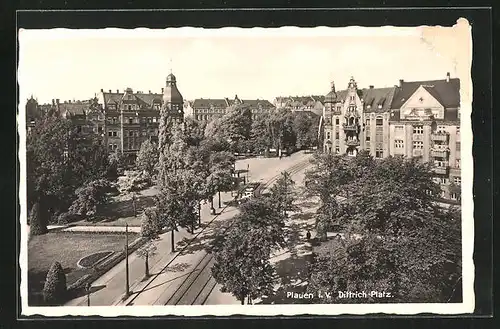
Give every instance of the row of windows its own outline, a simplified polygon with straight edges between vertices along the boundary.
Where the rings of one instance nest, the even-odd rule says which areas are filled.
[[[155,123],[159,122],[159,117],[124,117],[124,123],[132,124],[147,123]],[[120,121],[118,117],[109,117],[107,122],[114,124],[120,123]]]
[[[434,177],[433,180],[435,183],[440,184],[448,184],[450,181],[451,180],[447,177]],[[454,183],[458,185],[461,185],[461,177],[459,176],[454,176],[456,177],[452,177],[453,184]]]

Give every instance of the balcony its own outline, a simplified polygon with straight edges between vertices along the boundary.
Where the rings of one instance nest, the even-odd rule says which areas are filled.
[[[432,133],[431,136],[431,140],[435,142],[447,142],[449,137],[448,133],[444,133],[440,132],[438,133]]]
[[[450,175],[457,176],[461,176],[461,169],[459,168],[450,168],[449,171],[450,171]]]
[[[431,149],[430,154],[433,157],[447,158],[449,153],[449,150],[447,149]]]
[[[343,129],[346,131],[357,131],[359,126],[356,124],[348,124],[344,123],[343,125]]]
[[[433,168],[434,173],[441,175],[447,175],[448,173],[449,168],[448,164],[444,164],[446,165],[442,165],[438,166],[436,164]]]
[[[356,139],[346,139],[345,142],[346,145],[349,146],[358,146],[360,145],[360,141]]]

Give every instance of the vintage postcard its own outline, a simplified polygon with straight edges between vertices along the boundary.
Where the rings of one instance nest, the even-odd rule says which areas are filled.
[[[22,315],[61,316],[65,315],[136,316],[184,315],[296,315],[472,313],[474,308],[472,133],[471,27],[466,19],[457,17],[455,26],[307,28],[199,28],[71,30],[67,29],[19,30],[18,77],[20,99],[18,117],[20,175],[20,251]]]

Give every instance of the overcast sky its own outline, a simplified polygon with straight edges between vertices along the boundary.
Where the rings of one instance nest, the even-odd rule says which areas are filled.
[[[387,28],[334,29],[326,28],[320,31],[312,29],[297,28],[291,30],[267,29],[264,36],[263,29],[206,30],[201,29],[135,30],[21,30],[19,38],[20,43],[18,80],[20,85],[20,99],[24,100],[32,94],[43,104],[54,98],[65,100],[89,99],[102,89],[117,91],[130,87],[134,90],[160,92],[171,69],[176,76],[178,87],[185,99],[234,97],[235,93],[242,99],[267,99],[272,101],[275,96],[295,95],[324,95],[330,90],[330,81],[334,80],[337,90],[345,88],[352,75],[358,83],[358,88],[373,85],[377,87],[391,86],[398,83],[399,79],[412,80],[444,79],[448,71],[455,78],[457,69],[451,56],[439,52],[428,42],[423,42],[418,28],[401,28],[396,32]]]

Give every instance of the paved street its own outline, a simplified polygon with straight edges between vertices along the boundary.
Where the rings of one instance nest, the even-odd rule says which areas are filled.
[[[144,280],[144,260],[140,258],[134,253],[129,256],[129,274],[131,295],[124,303],[122,299],[125,289],[125,260],[118,264],[93,283],[94,291],[91,296],[91,305],[97,306],[126,304],[139,305],[189,304],[194,303],[200,304],[209,297],[213,283],[207,282],[210,278],[209,266],[205,266],[210,260],[203,249],[219,230],[227,219],[232,218],[237,210],[233,207],[218,209],[219,215],[211,216],[209,205],[205,204],[202,208],[202,226],[192,234],[182,229],[175,233],[175,238],[177,252],[170,253],[170,232],[163,233],[157,243],[157,253],[149,259],[151,276],[148,280]],[[305,159],[311,157],[300,152],[288,157],[280,159],[276,158],[254,158],[237,161],[236,169],[249,169],[248,177],[250,181],[267,181],[281,172],[297,164],[306,162]],[[71,301],[65,305],[86,305],[86,295]],[[232,199],[230,193],[222,193],[222,201],[226,202]],[[195,282],[203,282],[203,286],[199,287]],[[227,296],[223,296],[221,300],[227,301]],[[217,197],[213,205],[218,206]]]

